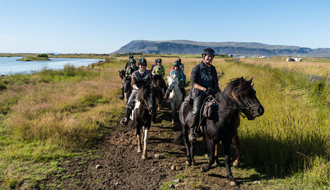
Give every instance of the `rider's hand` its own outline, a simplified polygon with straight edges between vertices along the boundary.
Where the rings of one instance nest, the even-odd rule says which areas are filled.
[[[216,94],[216,90],[212,88],[208,87],[210,88],[206,88],[208,89],[204,92],[208,95],[215,95]]]

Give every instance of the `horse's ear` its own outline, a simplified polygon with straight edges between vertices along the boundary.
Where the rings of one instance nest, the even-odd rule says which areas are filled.
[[[251,84],[252,84],[253,76],[248,82]]]

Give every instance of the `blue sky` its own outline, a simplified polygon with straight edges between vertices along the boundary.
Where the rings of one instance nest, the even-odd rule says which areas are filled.
[[[330,0],[315,0],[311,1],[301,0],[275,0],[271,1],[261,0],[225,0],[210,0],[206,1],[182,0],[151,1],[143,0],[59,0],[55,1],[39,0],[0,0],[0,53],[45,53],[49,52],[66,53],[111,53],[133,40],[188,40],[204,42],[225,42],[229,41],[242,42],[256,42],[274,45],[291,45],[314,48],[330,48]]]

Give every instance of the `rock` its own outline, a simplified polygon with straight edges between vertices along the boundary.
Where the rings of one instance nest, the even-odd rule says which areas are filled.
[[[179,183],[181,181],[178,177],[177,179],[174,179],[173,182],[175,183]]]
[[[175,186],[173,184],[169,183],[168,186],[169,188],[173,188]]]
[[[118,186],[119,184],[119,182],[116,182],[115,185]]]
[[[177,188],[184,187],[186,185],[183,183],[178,183],[177,185],[176,183],[174,187]]]
[[[171,167],[171,170],[175,170],[175,166],[173,164]]]
[[[153,172],[156,170],[154,169],[150,170]]]
[[[165,157],[161,154],[154,154],[154,158],[161,159]]]
[[[102,168],[102,166],[98,164],[97,164],[95,168],[98,169]]]
[[[254,185],[259,184],[260,184],[260,181],[254,181],[253,183]]]
[[[175,170],[180,171],[178,170],[182,170],[182,167],[181,166],[177,166],[176,165]]]

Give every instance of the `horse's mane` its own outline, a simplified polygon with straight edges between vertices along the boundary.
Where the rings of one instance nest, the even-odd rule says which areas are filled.
[[[161,75],[154,75],[153,80],[159,80],[163,78]]]
[[[151,86],[147,84],[146,84],[142,86],[136,96],[136,99],[140,101],[146,101],[146,99],[149,95],[151,91]]]
[[[240,78],[236,78],[231,80],[227,85],[224,90],[225,93],[230,96],[235,100],[241,95],[248,92],[248,91],[251,87],[251,84],[252,80],[247,80],[242,77]]]

